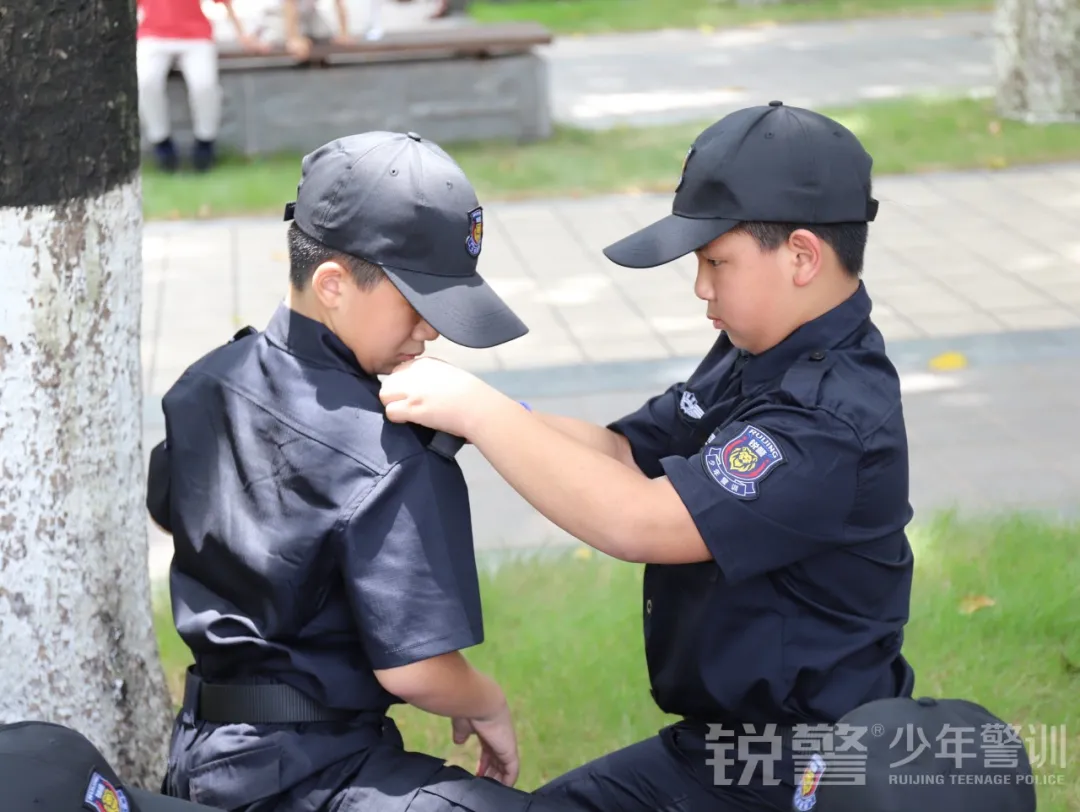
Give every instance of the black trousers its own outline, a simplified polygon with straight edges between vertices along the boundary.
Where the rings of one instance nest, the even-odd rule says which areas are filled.
[[[722,753],[710,746],[707,728],[684,722],[662,729],[658,735],[601,757],[569,772],[536,790],[535,794],[587,812],[790,812],[795,789],[793,777],[794,765],[790,752],[781,749],[778,759],[739,759],[736,752]],[[771,761],[767,771],[764,762]]]
[[[326,723],[298,725],[216,725],[180,717],[174,727],[167,773],[162,789],[163,793],[229,812],[572,812],[573,807],[561,801],[539,797],[472,774],[430,755],[405,750],[398,729],[388,717],[379,726]]]

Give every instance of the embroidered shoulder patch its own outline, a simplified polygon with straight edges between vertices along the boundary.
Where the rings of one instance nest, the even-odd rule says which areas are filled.
[[[758,495],[757,484],[776,466],[785,461],[777,443],[765,432],[748,424],[738,435],[721,446],[711,445],[704,451],[703,458],[705,469],[715,481],[731,493],[742,498],[753,498]]]
[[[84,806],[95,812],[129,812],[129,803],[124,791],[116,787],[95,770],[92,774],[84,796]]]
[[[821,778],[826,766],[825,762],[820,755],[814,754],[807,764],[799,784],[796,788],[793,801],[795,808],[801,812],[808,812],[816,803],[816,794]]]

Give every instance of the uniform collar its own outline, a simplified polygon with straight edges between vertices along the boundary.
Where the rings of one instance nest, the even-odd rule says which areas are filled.
[[[320,322],[303,315],[281,302],[269,322],[265,333],[270,342],[296,357],[312,365],[341,370],[365,379],[370,377],[361,367],[354,354],[331,330]]]
[[[785,372],[800,356],[816,351],[824,352],[840,345],[866,321],[871,311],[871,301],[861,281],[858,288],[848,299],[819,317],[801,326],[778,344],[762,353],[750,357],[743,369],[744,388],[773,379]]]

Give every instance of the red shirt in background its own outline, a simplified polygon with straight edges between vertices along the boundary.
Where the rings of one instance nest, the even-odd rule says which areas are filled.
[[[202,10],[200,0],[137,0],[139,19],[137,37],[153,37],[171,39],[212,39],[212,24]],[[214,0],[219,3],[225,0]]]

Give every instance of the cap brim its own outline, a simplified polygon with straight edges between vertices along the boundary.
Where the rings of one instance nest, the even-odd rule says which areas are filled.
[[[739,221],[723,219],[698,219],[682,217],[677,215],[668,216],[603,249],[603,253],[614,263],[628,268],[649,268],[665,264],[698,250],[737,226]]]
[[[124,787],[128,792],[141,812],[223,812],[223,810],[143,790],[129,787]]]
[[[470,348],[488,348],[502,344],[525,335],[529,330],[524,324],[478,274],[465,277],[450,277],[405,270],[383,266],[384,271],[406,299],[432,327],[451,342]]]

